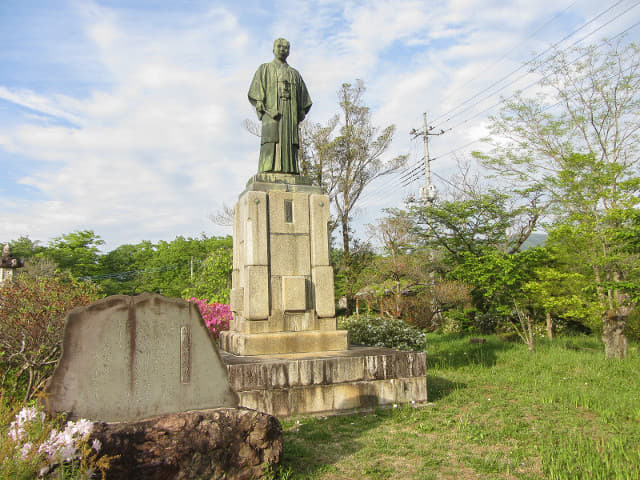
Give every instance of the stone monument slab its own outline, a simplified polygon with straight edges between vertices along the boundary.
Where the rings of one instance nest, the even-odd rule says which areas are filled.
[[[55,412],[67,411],[74,417],[82,417],[97,421],[115,422],[139,420],[163,414],[222,407],[238,407],[238,398],[230,387],[226,370],[218,352],[216,343],[207,329],[196,305],[182,300],[147,293],[137,296],[116,295],[100,300],[86,307],[76,308],[67,314],[62,355],[46,390],[45,402],[48,409]]]

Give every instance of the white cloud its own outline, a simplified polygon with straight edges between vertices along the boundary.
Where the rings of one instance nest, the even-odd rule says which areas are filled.
[[[410,128],[421,126],[423,110],[435,119],[526,60],[530,53],[567,34],[559,25],[533,38],[526,37],[559,10],[553,2],[443,0],[432,2],[413,0],[310,1],[279,0],[268,11],[227,1],[202,11],[187,3],[184,8],[145,10],[134,1],[129,9],[106,8],[98,3],[78,2],[66,19],[82,23],[86,42],[76,47],[68,90],[53,92],[40,83],[8,84],[0,75],[0,100],[12,104],[11,117],[0,114],[0,162],[21,158],[31,159],[36,167],[25,164],[0,191],[0,240],[27,234],[42,241],[75,229],[92,228],[114,247],[120,243],[171,238],[178,234],[229,233],[210,224],[206,217],[226,203],[231,205],[257,167],[258,140],[241,129],[241,121],[253,114],[245,95],[251,76],[259,64],[270,60],[272,38],[283,35],[292,42],[291,64],[302,72],[314,102],[309,120],[321,123],[337,110],[336,92],[342,82],[363,78],[367,86],[366,103],[373,107],[374,123],[382,126],[394,123],[398,128],[390,155],[420,151],[407,133]],[[379,207],[401,201],[407,189],[397,188],[397,178],[388,177],[374,186],[362,216],[364,224],[379,216]],[[432,141],[435,157],[468,142],[485,131],[484,115]],[[591,1],[569,11],[575,18],[586,17],[603,8]],[[444,173],[454,162],[451,156],[433,167]],[[53,46],[65,41],[63,35],[49,40]],[[385,192],[386,185],[393,185],[393,192]]]

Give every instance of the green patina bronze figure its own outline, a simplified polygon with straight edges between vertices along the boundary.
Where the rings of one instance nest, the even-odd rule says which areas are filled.
[[[297,153],[299,145],[298,125],[305,117],[311,107],[312,103],[305,84],[300,74],[286,63],[290,50],[290,43],[281,37],[274,41],[273,53],[275,58],[272,62],[263,64],[258,69],[253,78],[248,94],[249,101],[256,109],[257,114],[262,123],[259,165],[258,173],[278,173],[299,174]]]

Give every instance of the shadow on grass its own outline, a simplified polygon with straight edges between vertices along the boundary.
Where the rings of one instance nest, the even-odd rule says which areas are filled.
[[[445,369],[458,368],[473,365],[488,367],[495,365],[500,353],[516,348],[517,344],[512,342],[503,340],[496,336],[478,337],[485,340],[485,343],[471,343],[471,336],[463,336],[455,334],[445,335],[439,334],[428,336],[428,369]]]
[[[309,417],[283,421],[284,437],[284,452],[282,464],[284,471],[290,468],[294,479],[301,478],[313,478],[317,475],[337,471],[334,465],[344,458],[357,452],[366,447],[368,439],[368,431],[378,426],[386,415],[385,411],[377,410],[376,412],[344,415],[329,417]]]
[[[444,398],[454,391],[457,390],[467,388],[466,384],[459,382],[453,382],[441,377],[437,377],[428,375],[427,378],[428,402],[435,402]]]

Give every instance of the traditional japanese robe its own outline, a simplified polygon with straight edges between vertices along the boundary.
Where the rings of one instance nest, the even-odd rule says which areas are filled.
[[[258,116],[262,123],[261,136],[261,145],[259,161],[259,172],[299,173],[297,155],[299,140],[298,125],[305,117],[311,107],[312,103],[305,84],[300,74],[288,65],[274,60],[270,63],[262,64],[254,75],[248,94],[249,101],[255,106]]]

